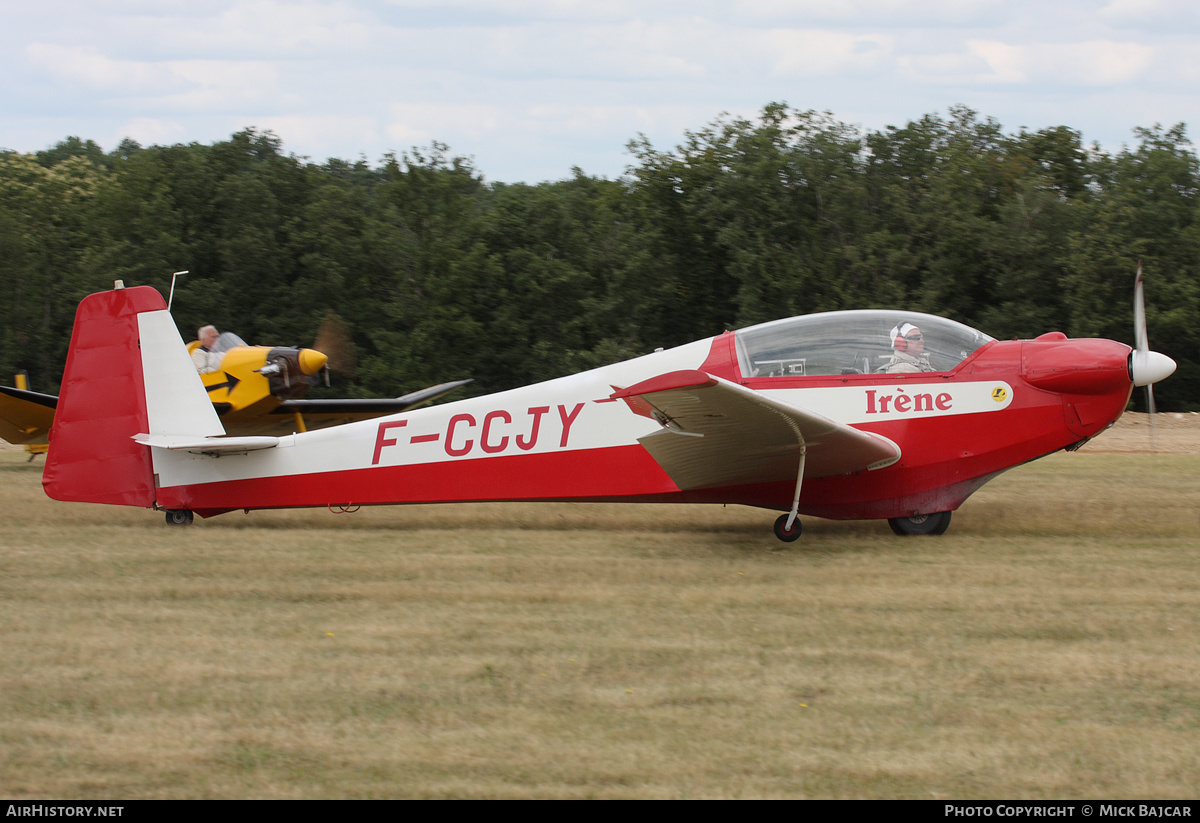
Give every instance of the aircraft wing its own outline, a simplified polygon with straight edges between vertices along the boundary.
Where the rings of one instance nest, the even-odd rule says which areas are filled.
[[[14,444],[46,444],[49,430],[53,422],[57,401],[55,396],[0,385],[0,438]]]
[[[373,399],[297,399],[275,404],[273,400],[222,416],[222,424],[231,435],[285,435],[296,431],[294,412],[300,412],[307,430],[313,430],[405,411],[438,398],[473,381],[467,379],[438,384],[395,398]],[[46,443],[59,399],[55,396],[0,385],[0,438],[17,445]]]
[[[292,416],[296,411],[301,414],[307,429],[312,430],[406,411],[443,396],[473,381],[467,379],[448,382],[429,387],[395,398],[365,399],[294,399],[281,402],[269,413],[273,416],[280,415]],[[227,429],[242,431],[231,416],[225,419]],[[267,421],[268,426],[278,427],[278,422]]]
[[[806,450],[805,477],[821,477],[882,468],[898,461],[901,455],[899,447],[889,439],[854,428],[701,371],[690,370],[667,373],[615,392],[611,398],[625,400],[633,412],[655,418],[664,428],[638,440],[680,488],[686,490],[752,484],[796,479],[801,449]]]

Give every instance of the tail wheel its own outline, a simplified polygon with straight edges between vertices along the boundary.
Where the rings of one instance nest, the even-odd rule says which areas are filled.
[[[798,518],[795,519],[790,529],[787,528],[787,521],[790,515],[788,514],[783,514],[774,522],[774,532],[777,538],[784,542],[794,542],[800,538],[802,530],[802,525]]]
[[[892,518],[888,520],[889,525],[894,533],[901,536],[920,535],[941,535],[948,529],[951,519],[952,512],[947,511],[938,513],[917,515],[912,517]]]
[[[167,510],[165,514],[166,524],[178,526],[192,524],[194,516],[192,511],[184,509],[185,510]]]

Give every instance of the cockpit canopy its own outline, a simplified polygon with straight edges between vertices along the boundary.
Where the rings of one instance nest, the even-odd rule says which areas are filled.
[[[739,365],[743,377],[782,377],[863,374],[876,373],[890,361],[894,352],[891,331],[901,324],[908,323],[918,328],[925,339],[923,356],[934,371],[949,371],[993,338],[960,323],[929,314],[884,310],[861,310],[822,313],[770,322],[737,331],[735,336]]]
[[[248,346],[237,334],[230,332],[222,332],[219,336],[217,341],[212,349],[215,352],[226,352],[233,348]]]

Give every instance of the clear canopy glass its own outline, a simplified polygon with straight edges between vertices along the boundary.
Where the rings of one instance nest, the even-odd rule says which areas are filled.
[[[895,361],[896,350],[893,334],[907,323],[916,328],[907,332],[914,341],[920,336],[924,351],[914,354],[917,344],[907,355],[922,365],[906,371],[949,371],[993,338],[958,322],[928,314],[880,310],[862,310],[815,314],[771,322],[743,329],[734,334],[742,377],[783,377],[880,373]]]
[[[237,347],[246,347],[247,345],[237,334],[230,332],[222,332],[219,336],[212,350],[215,352],[226,352],[231,349]]]

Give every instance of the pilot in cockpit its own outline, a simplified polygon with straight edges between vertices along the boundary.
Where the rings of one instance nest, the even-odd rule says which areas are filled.
[[[224,356],[224,352],[215,350],[219,335],[218,331],[214,326],[206,325],[198,330],[198,338],[201,346],[196,347],[191,353],[193,363],[199,373],[203,374],[215,371],[219,369]]]
[[[879,373],[910,373],[931,372],[935,370],[929,362],[925,347],[923,335],[919,328],[910,323],[905,322],[897,325],[890,331],[893,353],[889,361],[879,369]]]

